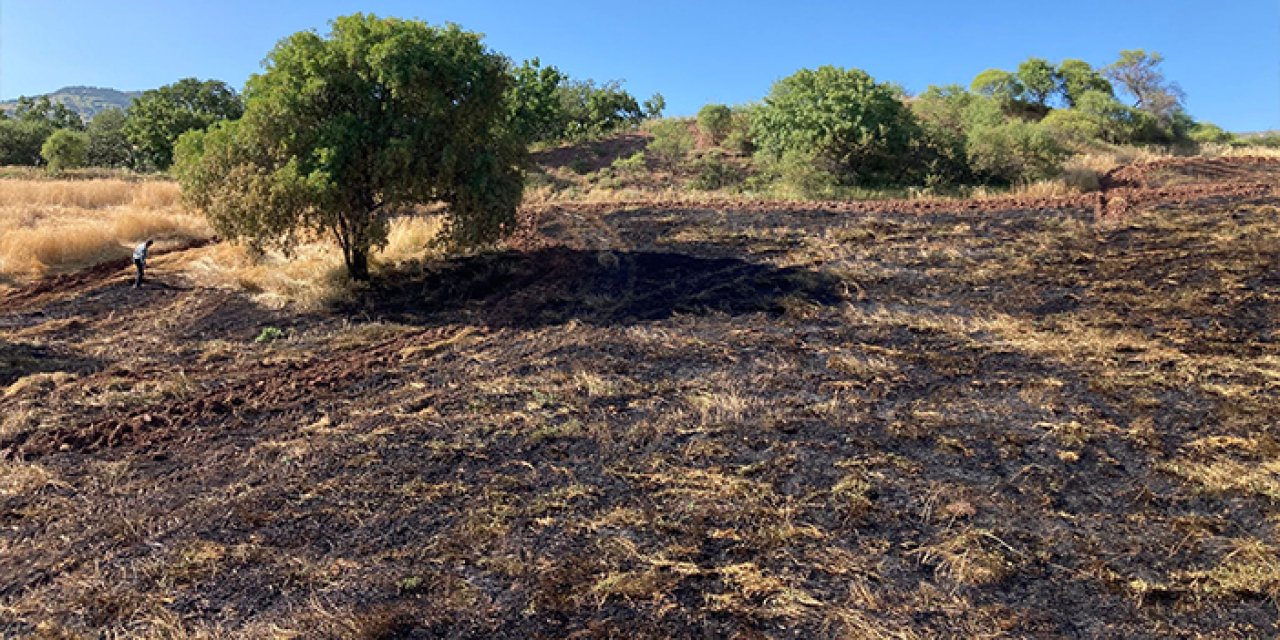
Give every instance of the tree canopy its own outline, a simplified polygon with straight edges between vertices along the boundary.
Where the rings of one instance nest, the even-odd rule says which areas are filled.
[[[137,161],[141,169],[166,170],[173,163],[173,145],[183,133],[193,130],[204,129],[219,121],[239,118],[242,112],[241,100],[231,88],[221,81],[187,78],[161,88],[147,91],[135,99],[128,112],[125,133],[135,149]]]
[[[760,154],[777,161],[800,154],[811,154],[821,169],[848,184],[871,184],[897,181],[908,164],[907,153],[916,132],[916,123],[903,101],[903,91],[892,85],[877,82],[862,70],[825,66],[815,70],[805,69],[777,82],[753,118],[752,133]]]
[[[1057,70],[1057,75],[1065,101],[1069,107],[1075,107],[1086,92],[1097,91],[1110,95],[1114,93],[1111,83],[1088,63],[1078,59],[1065,59],[1060,64]]]
[[[89,165],[103,167],[128,167],[132,161],[132,150],[125,131],[126,117],[122,109],[110,108],[97,114],[89,123],[86,130],[89,140],[87,161]]]
[[[971,90],[982,95],[994,98],[1007,103],[1021,98],[1026,89],[1015,74],[999,69],[986,69],[975,78],[971,85]]]
[[[1042,107],[1046,105],[1049,97],[1057,91],[1058,85],[1054,67],[1045,59],[1033,57],[1027,59],[1019,65],[1016,76],[1023,89],[1025,95],[1031,103]]]
[[[452,25],[438,29],[421,22],[359,14],[335,19],[328,37],[304,31],[282,40],[266,58],[263,72],[252,77],[246,87],[244,116],[237,122],[223,121],[206,133],[189,133],[179,142],[177,172],[186,200],[205,213],[222,236],[288,248],[300,233],[321,232],[338,241],[350,276],[360,280],[369,278],[368,251],[386,241],[388,214],[417,204],[442,202],[448,205],[448,239],[459,245],[474,246],[494,241],[512,228],[523,188],[519,166],[525,152],[521,139],[511,132],[506,93],[512,83],[506,59],[484,48],[479,36]]]
[[[49,172],[57,173],[65,169],[81,167],[86,163],[89,144],[89,136],[82,132],[69,129],[58,129],[49,136],[42,145],[41,154],[46,162]]]

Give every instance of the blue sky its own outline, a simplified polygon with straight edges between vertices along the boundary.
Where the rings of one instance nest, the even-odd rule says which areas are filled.
[[[739,103],[760,99],[774,81],[801,68],[830,64],[864,69],[880,80],[896,82],[917,93],[931,84],[967,83],[986,67],[1014,68],[1024,57],[1081,58],[1098,66],[1111,62],[1122,48],[1144,48],[1165,54],[1164,72],[1186,90],[1188,110],[1196,117],[1238,131],[1280,129],[1280,0],[1090,0],[965,2],[960,0],[792,1],[651,0],[639,2],[438,0],[361,2],[327,0],[0,0],[0,98],[42,93],[75,83],[129,90],[152,88],[189,76],[222,79],[239,89],[277,40],[299,29],[325,30],[330,18],[358,11],[422,19],[432,23],[454,22],[485,35],[488,46],[517,60],[537,56],[578,78],[619,79],[639,99],[661,91],[672,115],[690,114],[707,102]]]

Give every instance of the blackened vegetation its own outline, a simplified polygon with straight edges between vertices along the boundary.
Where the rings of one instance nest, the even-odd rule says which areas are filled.
[[[706,258],[678,253],[649,251],[595,251],[553,247],[527,252],[509,251],[459,259],[435,267],[425,276],[380,287],[367,294],[358,308],[371,316],[408,324],[422,324],[463,314],[487,326],[527,328],[576,320],[603,325],[628,324],[669,318],[674,314],[782,312],[782,300],[797,297],[819,304],[834,304],[841,299],[838,279],[829,274],[801,268],[783,268],[731,258]]]

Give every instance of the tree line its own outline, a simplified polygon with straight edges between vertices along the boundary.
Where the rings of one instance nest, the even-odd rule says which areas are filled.
[[[11,113],[0,112],[0,165],[45,166],[52,171],[87,166],[151,172],[167,171],[173,163],[174,147],[179,137],[187,131],[206,129],[219,121],[240,119],[244,109],[243,97],[223,81],[186,78],[135,97],[127,112],[113,108],[102,111],[86,122],[74,111],[46,97],[21,97]],[[551,143],[602,136],[660,116],[666,103],[659,93],[641,102],[615,81],[601,83],[575,79],[535,58],[517,66],[504,59],[504,71],[511,80],[501,99],[511,132],[527,144]]]
[[[694,171],[694,187],[723,188],[736,182],[747,192],[782,184],[807,196],[834,197],[851,188],[884,187],[937,188],[1024,183],[1057,176],[1069,155],[1120,145],[1158,145],[1192,150],[1205,143],[1242,143],[1214,124],[1196,121],[1185,111],[1183,91],[1163,75],[1161,54],[1127,49],[1111,64],[1099,69],[1080,59],[1066,59],[1056,65],[1042,58],[1030,57],[1013,70],[989,69],[977,75],[969,85],[932,86],[915,96],[893,83],[878,81],[862,70],[829,66],[802,70],[777,82],[760,102],[736,106],[709,103],[700,110],[693,124],[714,149],[692,157],[693,134],[684,122],[651,124],[650,154],[666,165]],[[719,160],[725,151],[749,159],[754,174],[748,177]]]
[[[66,108],[44,99],[24,99],[12,115],[0,120],[0,164],[47,164],[52,171],[85,163],[174,173],[187,203],[204,214],[222,237],[286,250],[302,238],[329,237],[338,245],[353,279],[369,279],[369,252],[386,242],[389,217],[423,203],[444,203],[447,242],[455,247],[486,246],[513,229],[531,146],[602,136],[659,118],[666,104],[660,94],[641,103],[615,82],[578,81],[534,58],[517,65],[459,27],[359,14],[334,19],[329,33],[299,32],[279,41],[240,95],[221,81],[188,79],[140,95],[127,112],[105,111],[86,124]],[[826,195],[846,186],[1008,184],[1052,176],[1073,146],[1114,143],[1171,144],[1228,139],[1228,133],[1186,115],[1181,90],[1160,73],[1161,56],[1134,49],[1100,70],[1080,60],[1027,59],[1015,71],[985,70],[968,86],[932,87],[917,97],[860,70],[829,66],[802,70],[777,82],[760,103],[736,107],[708,104],[698,115],[697,126],[712,143],[753,159],[763,177],[797,185],[805,194]],[[676,119],[652,122],[649,150],[672,165],[682,162],[691,147],[689,125]],[[710,155],[699,168],[711,189],[730,185],[736,178]]]

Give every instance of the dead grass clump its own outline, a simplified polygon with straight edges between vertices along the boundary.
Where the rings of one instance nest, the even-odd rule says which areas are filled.
[[[212,285],[239,289],[252,293],[257,301],[274,308],[292,307],[302,310],[322,309],[349,299],[352,294],[352,283],[347,277],[342,261],[328,245],[317,243],[297,247],[289,257],[274,251],[260,254],[241,244],[222,243],[209,249],[203,256],[192,263],[190,270],[199,279]]]
[[[1218,149],[1216,155],[1223,157],[1249,157],[1280,158],[1280,148],[1274,147],[1267,147],[1255,145],[1241,147],[1229,146],[1224,148]]]
[[[87,266],[110,260],[129,257],[129,250],[117,242],[112,231],[100,225],[79,224],[67,226],[32,229],[6,230],[0,241],[0,272],[15,274],[39,274],[51,269],[68,269]]]
[[[1060,179],[1070,190],[1076,193],[1086,193],[1101,190],[1100,173],[1090,167],[1078,165],[1074,163],[1068,163],[1061,174]]]
[[[374,261],[381,265],[394,268],[415,260],[421,260],[438,255],[440,248],[438,242],[444,227],[444,219],[439,216],[404,216],[390,220],[387,245],[372,253]]]
[[[1246,494],[1264,497],[1274,501],[1280,500],[1280,461],[1276,455],[1280,444],[1273,437],[1265,435],[1251,438],[1218,435],[1199,438],[1188,443],[1184,449],[1192,459],[1182,458],[1160,464],[1158,468],[1180,477],[1196,486],[1201,492],[1212,495]]]
[[[1013,571],[1013,564],[1001,548],[1007,546],[989,531],[981,529],[966,529],[936,544],[923,547],[911,553],[920,557],[922,562],[933,565],[936,574],[961,584],[970,585],[983,585],[999,582]]]
[[[65,483],[58,479],[57,474],[38,464],[15,461],[0,461],[0,497],[6,497],[28,495],[50,485],[65,486]]]
[[[747,562],[721,567],[716,571],[729,590],[724,593],[706,595],[712,609],[733,613],[753,615],[767,619],[781,619],[798,620],[815,615],[824,604],[805,590],[790,584],[786,580],[767,573],[755,563]]]
[[[212,234],[206,222],[198,216],[174,213],[164,213],[152,211],[128,210],[113,219],[112,228],[114,236],[119,242],[134,243],[147,239],[185,239],[207,237]]]

